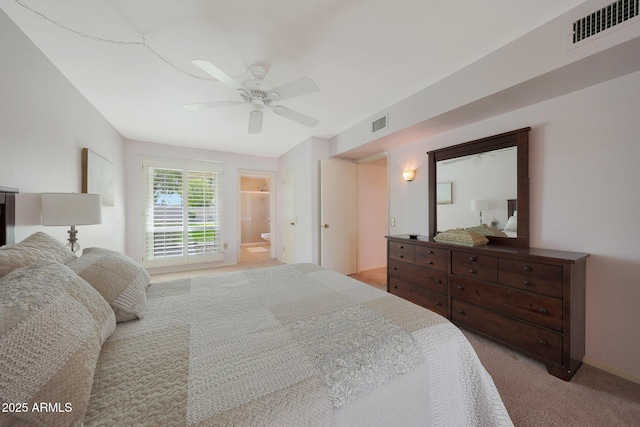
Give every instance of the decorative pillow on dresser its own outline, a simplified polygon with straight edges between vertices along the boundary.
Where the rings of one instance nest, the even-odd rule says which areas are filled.
[[[37,262],[43,260],[52,260],[60,263],[65,264],[77,258],[66,246],[56,239],[43,232],[36,232],[19,243],[0,247],[0,278],[14,270]]]
[[[13,271],[0,280],[0,403],[13,411],[0,413],[0,425],[80,425],[85,414],[93,383],[93,376],[102,345],[115,329],[115,317],[107,302],[85,281],[64,265],[51,261],[42,261]],[[54,405],[56,410],[39,411],[41,403]]]
[[[102,248],[86,248],[81,257],[71,261],[67,265],[96,289],[111,306],[115,314],[117,322],[123,322],[143,317],[143,313],[146,305],[146,290],[150,281],[150,276],[144,268],[129,257],[118,252]]]

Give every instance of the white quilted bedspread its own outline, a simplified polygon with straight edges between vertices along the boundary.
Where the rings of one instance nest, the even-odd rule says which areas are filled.
[[[120,324],[104,345],[97,368],[85,425],[172,426],[192,425],[345,426],[366,425],[502,426],[512,424],[492,380],[480,363],[473,349],[458,329],[444,318],[420,307],[342,275],[310,264],[297,264],[154,284],[148,291],[145,318]]]

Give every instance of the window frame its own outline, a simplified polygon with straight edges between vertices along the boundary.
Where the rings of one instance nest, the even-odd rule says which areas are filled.
[[[142,158],[142,189],[143,193],[142,212],[142,266],[149,268],[153,268],[200,264],[210,262],[224,261],[224,245],[223,235],[224,231],[222,199],[223,177],[223,166],[222,162],[158,158],[147,158]],[[148,245],[149,221],[149,202],[153,202],[153,185],[149,175],[151,169],[161,169],[182,170],[182,194],[188,194],[189,178],[189,172],[203,173],[207,174],[211,173],[218,174],[216,187],[218,194],[216,198],[217,222],[218,225],[214,242],[218,243],[218,251],[211,254],[189,254],[189,239],[182,239],[182,255],[173,257],[150,258]],[[189,212],[189,201],[183,198],[181,202],[182,213],[181,226],[183,235],[190,233]]]

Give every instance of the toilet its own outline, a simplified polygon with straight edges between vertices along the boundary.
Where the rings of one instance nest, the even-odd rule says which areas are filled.
[[[266,233],[261,233],[261,238],[265,240],[266,241],[270,242],[270,232]]]

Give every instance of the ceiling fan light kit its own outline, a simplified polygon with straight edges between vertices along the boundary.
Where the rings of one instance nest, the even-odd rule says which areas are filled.
[[[274,89],[263,80],[267,73],[266,69],[259,65],[251,65],[247,71],[250,79],[242,83],[238,82],[210,62],[201,60],[193,60],[192,63],[228,87],[238,92],[243,101],[219,101],[182,105],[185,109],[193,111],[209,108],[222,107],[248,103],[254,108],[250,113],[248,131],[251,135],[262,131],[263,107],[270,107],[276,114],[306,126],[313,127],[320,122],[316,119],[280,105],[273,105],[271,103],[315,92],[319,90],[317,83],[310,76],[305,76]]]

